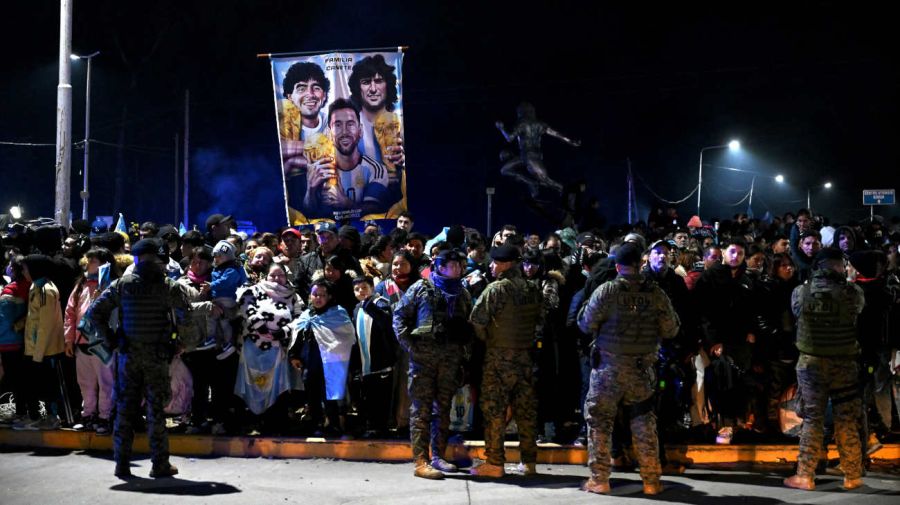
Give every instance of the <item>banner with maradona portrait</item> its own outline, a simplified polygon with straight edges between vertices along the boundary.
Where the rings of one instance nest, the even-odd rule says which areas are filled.
[[[403,52],[337,52],[299,56],[271,57],[277,124],[279,135],[286,212],[290,225],[312,223],[324,220],[359,220],[395,218],[407,208],[405,152],[403,138],[404,126],[401,77]]]

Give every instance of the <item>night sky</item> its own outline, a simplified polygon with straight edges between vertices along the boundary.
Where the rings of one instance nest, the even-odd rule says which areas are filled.
[[[635,5],[631,10],[551,1],[541,8],[523,9],[523,3],[453,2],[164,1],[146,2],[78,0],[74,8],[73,52],[101,51],[92,68],[92,139],[112,145],[124,140],[125,150],[97,142],[91,149],[91,217],[122,211],[129,220],[174,221],[174,136],[183,134],[184,90],[191,90],[191,225],[215,210],[272,230],[284,223],[276,126],[269,63],[255,53],[410,46],[404,64],[404,105],[410,205],[423,232],[456,222],[485,229],[486,186],[496,186],[494,228],[505,222],[544,232],[554,227],[526,206],[526,190],[500,176],[498,155],[504,144],[493,121],[515,122],[515,105],[524,99],[534,104],[540,119],[584,144],[578,149],[545,138],[545,157],[551,176],[569,185],[583,179],[610,223],[626,220],[626,159],[632,160],[641,219],[656,202],[646,186],[667,199],[681,199],[696,186],[699,148],[740,138],[743,152],[707,151],[702,214],[707,220],[746,211],[746,203],[732,207],[749,189],[751,176],[718,168],[725,165],[759,173],[752,211],[781,213],[805,206],[806,187],[812,187],[813,206],[838,221],[865,218],[861,189],[897,187],[898,59],[895,22],[882,8],[837,2],[771,4]],[[6,2],[0,26],[6,64],[0,83],[0,141],[54,143],[59,23],[57,1]],[[54,148],[0,146],[0,209],[20,202],[30,216],[53,214]],[[84,62],[72,64],[74,139],[84,138]],[[79,218],[82,152],[75,149],[72,160],[72,211]],[[687,218],[695,211],[693,197],[677,208]],[[768,177],[782,172],[789,183],[779,187]],[[830,192],[819,188],[826,179],[835,185]],[[878,213],[893,216],[894,208],[880,208]],[[116,192],[116,171],[121,175],[121,191]]]

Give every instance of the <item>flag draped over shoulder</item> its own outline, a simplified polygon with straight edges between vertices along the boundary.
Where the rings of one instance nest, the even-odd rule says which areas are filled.
[[[307,310],[301,315],[297,324],[298,330],[302,331],[311,330],[316,340],[323,365],[326,389],[326,400],[339,400],[345,398],[351,352],[356,339],[354,327],[349,316],[344,308],[336,305],[320,314],[316,314],[311,310]]]

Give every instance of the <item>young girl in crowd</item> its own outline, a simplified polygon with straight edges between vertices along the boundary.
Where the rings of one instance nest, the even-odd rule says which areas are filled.
[[[317,426],[321,423],[323,408],[327,421],[325,432],[330,436],[342,436],[344,428],[344,419],[342,407],[347,397],[347,384],[351,352],[356,339],[353,325],[346,310],[338,304],[334,295],[334,286],[324,278],[312,282],[309,308],[301,315],[297,324],[298,337],[289,354],[293,366],[303,370],[304,383],[307,394],[309,418]]]
[[[59,428],[58,408],[62,405],[59,400],[59,385],[57,380],[56,361],[60,359],[65,349],[62,312],[59,299],[59,290],[49,278],[55,265],[47,255],[35,254],[25,257],[23,272],[25,279],[31,283],[29,295],[24,337],[24,400],[29,418],[13,426],[16,430],[50,430]],[[45,402],[47,416],[42,418],[39,411],[39,402],[42,398]]]
[[[88,352],[88,340],[78,329],[79,323],[93,302],[110,283],[119,276],[115,259],[111,252],[104,248],[93,248],[86,253],[85,273],[78,281],[68,300],[65,312],[64,326],[65,348],[66,356],[75,358],[77,379],[83,400],[82,423],[85,427],[94,430],[100,435],[107,435],[110,431],[110,418],[112,410],[112,395],[114,380],[112,361],[105,363],[97,356]]]

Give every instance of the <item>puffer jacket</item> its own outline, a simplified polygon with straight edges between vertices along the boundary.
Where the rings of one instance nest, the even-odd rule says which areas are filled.
[[[25,281],[14,281],[3,288],[0,298],[0,351],[16,351],[21,350],[24,344],[24,325],[27,312],[28,290],[31,286]]]
[[[34,362],[42,362],[45,357],[62,353],[65,349],[62,312],[59,300],[59,293],[55,285],[45,278],[34,281],[32,285],[29,294],[28,313],[26,319],[24,342],[25,346],[25,355],[32,357]]]
[[[77,328],[79,323],[95,299],[99,296],[98,281],[94,279],[83,279],[75,287],[68,300],[65,311],[64,324],[64,333],[65,343],[72,343],[76,345],[83,344],[87,344],[88,342]]]

